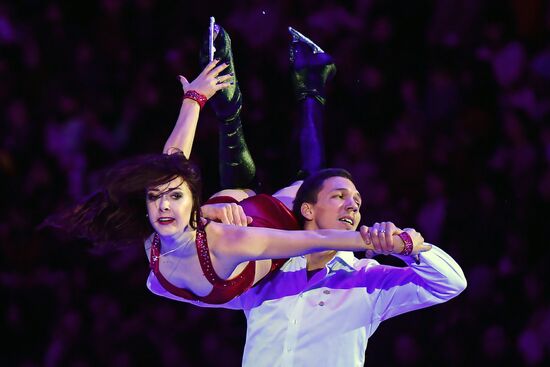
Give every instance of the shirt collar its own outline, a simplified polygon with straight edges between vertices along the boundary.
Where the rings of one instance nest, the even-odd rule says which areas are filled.
[[[351,269],[353,269],[353,264],[355,261],[355,257],[352,251],[340,251],[338,252],[337,252],[334,258],[327,263],[328,268],[331,270],[336,270],[343,267]]]
[[[356,260],[353,252],[349,251],[338,251],[334,257],[328,262],[326,266],[331,270],[337,270],[342,268],[346,268],[353,271],[354,267],[353,266]],[[295,262],[297,260],[305,267],[307,262],[305,254],[304,255],[294,258]]]

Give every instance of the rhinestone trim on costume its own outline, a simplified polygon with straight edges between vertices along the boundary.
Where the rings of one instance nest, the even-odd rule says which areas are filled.
[[[211,284],[215,286],[230,287],[239,286],[244,282],[248,281],[248,275],[246,269],[241,272],[240,274],[229,280],[222,279],[215,273],[210,256],[208,244],[204,225],[201,223],[197,226],[195,243],[200,264],[204,275]],[[161,248],[161,242],[158,233],[155,233],[153,239],[151,249],[151,262],[150,267],[156,275],[161,274],[159,268],[159,263]]]
[[[224,280],[219,277],[215,272],[213,268],[209,251],[208,244],[204,227],[201,222],[197,227],[196,245],[200,263],[204,274],[211,284],[216,285],[220,285],[224,287],[232,287],[241,283],[245,278],[245,271],[242,272],[237,276],[229,280]]]
[[[201,110],[203,108],[207,101],[207,97],[200,93],[194,90],[188,90],[184,95],[184,99],[189,99],[193,100],[199,104]]]
[[[220,279],[214,270],[210,256],[204,225],[200,221],[197,226],[195,244],[200,265],[205,277],[213,286],[212,292],[205,296],[197,296],[188,289],[177,287],[166,279],[159,270],[159,263],[161,255],[161,242],[158,234],[154,234],[150,251],[151,268],[155,277],[163,288],[171,294],[181,298],[210,304],[224,304],[253,286],[255,274],[255,262],[251,261],[238,276],[229,280]],[[276,199],[262,194],[246,199],[250,201],[248,210],[260,216],[255,216],[255,225],[282,229],[293,229],[298,230],[299,226],[292,214],[281,202]],[[272,260],[270,273],[276,272],[288,259]],[[266,220],[261,218],[270,218],[268,214],[282,219],[275,221]],[[237,202],[233,199],[226,197],[224,202]],[[218,201],[224,197],[217,197]]]
[[[406,232],[401,232],[401,233],[397,235],[402,239],[404,243],[404,247],[402,251],[398,254],[401,255],[408,256],[412,253],[413,249],[413,243],[412,239],[408,233]]]

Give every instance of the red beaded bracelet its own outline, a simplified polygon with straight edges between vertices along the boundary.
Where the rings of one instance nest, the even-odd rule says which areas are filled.
[[[408,256],[412,253],[413,249],[413,243],[412,239],[408,233],[406,232],[402,232],[397,235],[404,241],[404,246],[403,250],[398,254],[400,255]]]
[[[184,95],[183,99],[190,99],[196,101],[199,105],[201,110],[203,108],[207,101],[207,97],[200,93],[194,90],[188,90]]]

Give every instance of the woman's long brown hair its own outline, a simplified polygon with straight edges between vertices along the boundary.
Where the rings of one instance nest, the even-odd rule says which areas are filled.
[[[169,154],[154,154],[138,156],[121,162],[109,170],[105,178],[103,188],[78,205],[46,219],[44,225],[59,228],[75,237],[84,238],[99,246],[123,246],[133,244],[137,242],[141,243],[154,231],[146,215],[145,193],[147,189],[164,184],[178,177],[182,177],[188,185],[192,195],[193,202],[190,220],[190,224],[194,229],[199,218],[201,187],[200,175],[196,167],[181,153]]]

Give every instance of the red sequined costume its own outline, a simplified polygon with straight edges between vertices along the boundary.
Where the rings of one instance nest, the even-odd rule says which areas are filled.
[[[160,241],[158,234],[155,234],[151,249],[151,260],[150,265],[153,272],[161,285],[169,292],[181,298],[212,304],[223,304],[238,296],[252,287],[255,275],[255,261],[250,261],[243,271],[232,279],[226,280],[219,278],[212,266],[204,225],[198,225],[195,243],[200,264],[204,275],[213,286],[212,292],[203,297],[197,296],[189,290],[177,287],[168,281],[159,271]],[[253,221],[249,226],[254,227],[263,227],[288,230],[296,230],[300,229],[298,222],[292,213],[282,202],[271,196],[260,194],[238,202],[243,208],[246,215],[252,217]],[[237,202],[233,197],[221,196],[210,199],[206,204]],[[271,273],[279,269],[287,259],[272,260]]]

